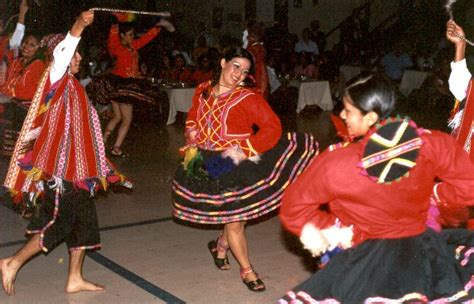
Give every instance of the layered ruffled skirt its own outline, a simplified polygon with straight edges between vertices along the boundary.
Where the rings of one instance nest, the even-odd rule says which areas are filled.
[[[283,135],[275,147],[260,156],[260,161],[245,160],[236,166],[228,159],[222,159],[219,152],[213,152],[200,150],[198,154],[199,162],[195,162],[193,170],[185,170],[183,166],[179,166],[172,186],[173,190],[173,215],[177,218],[185,221],[204,224],[220,224],[255,219],[276,209],[280,206],[280,200],[284,191],[302,172],[319,150],[313,137],[309,134],[288,133]]]
[[[159,90],[159,88],[153,87],[146,79],[128,78],[124,78],[110,74],[100,76],[93,79],[91,83],[87,87],[87,92],[90,99],[94,102],[103,105],[108,105],[112,101],[122,103],[135,105],[135,109],[140,110],[159,125],[162,126],[166,125],[169,113],[169,101],[166,92]]]
[[[344,251],[331,258],[326,265],[307,280],[290,291],[277,303],[281,304],[296,303],[300,304],[307,303],[473,303],[474,295],[474,231],[460,229],[446,230],[438,233],[430,229],[419,236],[396,239],[369,240],[353,248]]]

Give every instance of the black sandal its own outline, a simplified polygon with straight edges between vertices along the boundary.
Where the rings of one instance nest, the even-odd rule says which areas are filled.
[[[251,273],[255,273],[258,278],[258,274],[254,271],[252,266],[251,266],[247,268],[241,268],[240,271],[240,275],[242,279],[242,281],[247,287],[250,291],[257,292],[262,292],[266,290],[266,288],[262,280],[259,278],[253,281],[248,281],[246,280],[246,276]],[[262,286],[264,287],[259,287]]]
[[[216,240],[210,241],[208,244],[208,248],[213,258],[214,262],[214,263],[219,270],[229,270],[230,268],[230,264],[227,256],[224,258],[218,258],[218,252],[221,251],[227,251],[229,248],[229,246],[222,245],[220,241],[220,237]]]
[[[123,158],[127,158],[129,155],[123,152],[122,150],[118,150],[118,151],[114,148],[113,147],[110,151],[110,155],[113,157]]]

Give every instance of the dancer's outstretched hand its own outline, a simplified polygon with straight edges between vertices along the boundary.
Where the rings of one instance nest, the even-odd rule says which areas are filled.
[[[449,20],[447,23],[446,36],[449,41],[455,44],[461,43],[465,44],[466,42],[460,38],[459,37],[459,36],[463,36],[463,38],[465,34],[463,29],[452,20]]]

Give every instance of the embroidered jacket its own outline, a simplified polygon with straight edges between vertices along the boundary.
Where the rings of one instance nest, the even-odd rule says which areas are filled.
[[[317,229],[324,229],[335,225],[338,218],[345,227],[353,225],[354,233],[353,241],[355,246],[367,239],[384,239],[408,237],[423,233],[426,229],[426,222],[435,176],[443,181],[437,188],[437,195],[443,203],[474,206],[474,164],[452,136],[436,131],[426,131],[421,137],[423,141],[415,167],[410,170],[409,175],[389,184],[378,184],[361,174],[362,169],[358,167],[363,153],[361,142],[352,143],[332,151],[327,150],[315,159],[295,182],[287,188],[284,194],[280,211],[280,218],[285,228],[296,235],[300,235],[305,224],[311,222]],[[319,206],[328,203],[328,211],[321,210]]]
[[[37,87],[40,78],[46,67],[42,60],[36,59],[25,67],[24,67],[19,58],[16,58],[8,68],[6,79],[4,85],[0,87],[0,92],[8,96],[15,97],[20,99],[31,100],[33,97]]]
[[[203,96],[202,92],[206,91],[210,92],[211,86],[210,82],[205,82],[198,86],[196,90],[186,123],[186,132],[197,131],[196,143],[200,148],[208,150],[221,151],[229,148],[235,145],[239,146],[248,157],[254,156],[262,153],[272,148],[278,141],[282,132],[281,124],[279,119],[262,96],[247,88],[239,87],[218,96],[209,93],[207,99]],[[253,128],[254,124],[258,127],[258,131],[254,132]]]
[[[139,66],[138,62],[139,58],[138,50],[146,45],[158,35],[160,31],[160,27],[154,27],[149,30],[139,38],[134,40],[130,49],[121,44],[118,25],[113,25],[110,30],[108,40],[108,49],[111,56],[116,58],[115,66],[112,73],[123,78],[136,77],[139,75]]]

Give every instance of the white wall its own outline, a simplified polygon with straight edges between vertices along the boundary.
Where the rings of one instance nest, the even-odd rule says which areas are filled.
[[[207,28],[216,39],[223,33],[228,33],[236,37],[241,37],[241,33],[244,27],[245,5],[245,1],[237,0],[171,0],[161,1],[157,1],[157,9],[170,11],[174,16],[177,27],[182,31],[192,35],[197,32],[196,26],[198,22],[205,22]],[[333,28],[351,14],[352,10],[366,2],[368,0],[301,0],[302,8],[294,7],[294,0],[288,0],[288,23],[289,31],[300,36],[302,29],[309,26],[311,20],[320,19],[322,31],[327,32]],[[373,0],[371,21],[371,26],[375,26],[387,17],[395,12],[399,5],[399,0]],[[268,26],[272,24],[274,16],[274,2],[280,0],[257,0],[257,21],[264,21]],[[214,8],[222,8],[223,26],[219,29],[213,28],[212,23],[212,17]],[[339,33],[338,31],[329,38],[328,45],[330,46],[339,40]],[[135,0],[137,7],[143,6],[145,1]],[[313,1],[318,3],[313,5]]]

